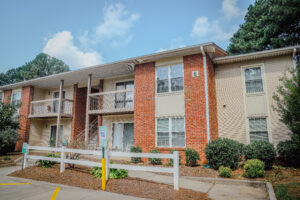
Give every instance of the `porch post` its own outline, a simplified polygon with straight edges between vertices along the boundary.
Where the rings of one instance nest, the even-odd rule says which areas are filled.
[[[61,117],[62,107],[63,89],[64,80],[61,80],[60,84],[59,97],[58,111],[57,116],[57,123],[56,138],[56,145],[54,146],[58,147],[59,142],[60,130]]]
[[[88,75],[87,90],[87,94],[86,109],[86,115],[85,130],[85,144],[88,145],[89,137],[89,117],[90,101],[89,95],[91,92],[91,83],[92,75],[90,74]]]

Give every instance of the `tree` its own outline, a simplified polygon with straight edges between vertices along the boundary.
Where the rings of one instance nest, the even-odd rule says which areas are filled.
[[[14,150],[15,145],[19,138],[18,132],[17,132],[19,125],[17,121],[13,120],[14,115],[16,112],[16,107],[10,104],[0,102],[0,153],[1,155]]]
[[[256,0],[254,4],[249,6],[247,14],[245,16],[245,22],[239,28],[230,40],[230,43],[227,49],[228,53],[233,55],[238,54],[258,51],[290,46],[300,44],[300,0]]]
[[[277,105],[272,108],[279,113],[280,119],[284,124],[286,124],[292,133],[292,140],[300,142],[300,73],[296,70],[289,70],[289,72],[284,74],[284,76],[280,78],[281,84],[277,89],[277,93],[273,97]],[[300,63],[298,63],[298,69],[300,69]]]
[[[4,85],[7,83],[9,84],[22,81],[33,79],[35,78],[47,76],[60,73],[65,72],[70,70],[68,66],[62,61],[53,57],[50,56],[44,53],[41,53],[37,55],[35,59],[18,68],[9,70],[4,74],[5,73],[0,73],[0,77],[2,81],[1,80],[0,85]]]

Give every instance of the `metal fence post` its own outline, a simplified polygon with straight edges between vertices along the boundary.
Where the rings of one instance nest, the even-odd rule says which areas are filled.
[[[24,155],[23,168],[23,169],[27,167],[27,157],[29,149],[27,144],[26,149],[26,151]]]
[[[61,156],[60,169],[60,173],[63,173],[65,170],[65,165],[64,161],[65,153],[65,148],[66,147],[62,146],[61,151]]]
[[[105,162],[106,166],[105,165],[106,169],[106,180],[108,180],[109,174],[109,164],[110,162],[109,157],[109,153],[107,149],[105,152],[105,156],[106,164]]]
[[[173,161],[174,177],[174,190],[179,190],[179,155],[178,151],[174,151],[173,153],[174,157]]]

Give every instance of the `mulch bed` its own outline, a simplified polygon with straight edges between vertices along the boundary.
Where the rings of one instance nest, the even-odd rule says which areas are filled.
[[[161,200],[176,199],[181,200],[190,199],[209,200],[208,196],[207,194],[198,192],[191,190],[180,188],[180,191],[175,191],[172,185],[162,184],[144,180],[140,179],[132,178],[129,177],[124,179],[110,179],[107,183],[106,191],[144,198],[157,199]],[[101,180],[94,178],[90,173],[91,169],[86,167],[77,167],[74,169],[68,169],[67,167],[64,173],[60,174],[59,165],[55,165],[50,168],[43,168],[35,166],[13,172],[9,176],[19,177],[24,178],[31,179],[39,181],[45,181],[53,183],[62,184],[84,188],[89,189],[97,190],[101,190]]]
[[[0,156],[0,168],[3,167],[15,166],[17,164],[14,161],[20,157],[24,155],[19,152],[11,152],[13,153],[9,153],[6,155]],[[11,159],[9,160],[4,160],[4,156],[5,158],[7,156]]]

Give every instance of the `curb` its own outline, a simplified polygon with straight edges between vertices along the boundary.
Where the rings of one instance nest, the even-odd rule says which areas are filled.
[[[262,187],[262,186],[266,188],[267,193],[270,200],[277,200],[274,190],[271,183],[269,182],[258,181],[240,180],[232,179],[218,178],[200,177],[184,176],[180,176],[183,178],[187,179],[212,183],[221,183],[230,184],[241,185],[241,184],[250,186],[255,187]]]

